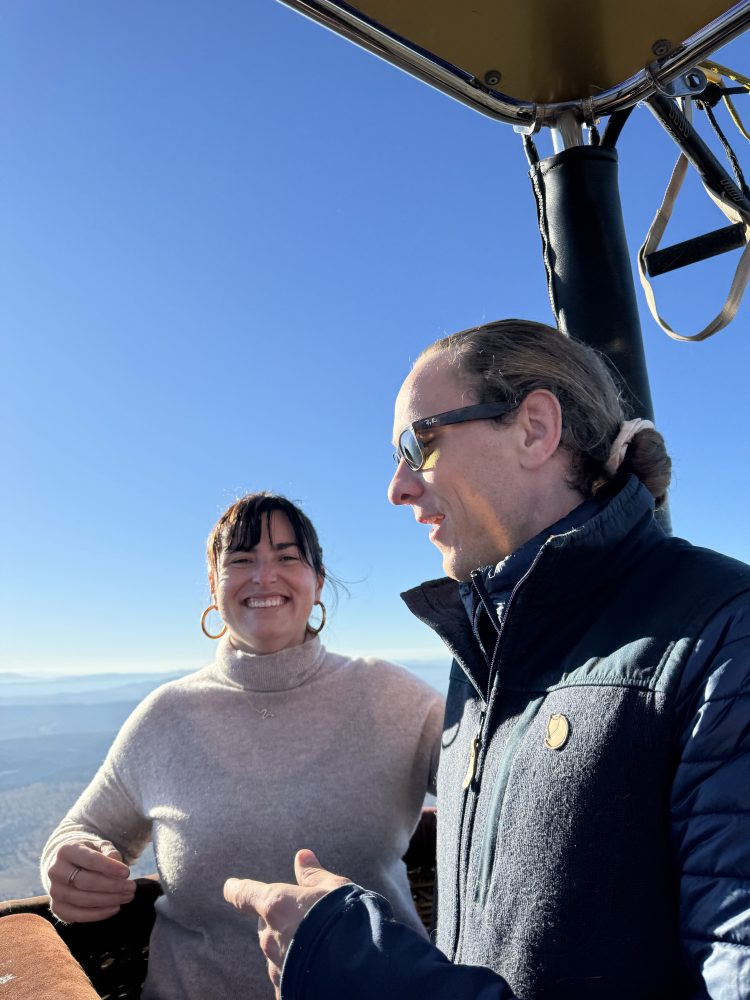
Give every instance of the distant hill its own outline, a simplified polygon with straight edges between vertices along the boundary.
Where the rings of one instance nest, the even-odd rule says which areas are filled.
[[[0,790],[23,787],[41,781],[49,783],[74,782],[82,785],[89,781],[104,758],[114,736],[113,732],[51,735],[29,738],[17,738],[0,741]]]
[[[75,736],[85,732],[111,734],[119,729],[140,699],[97,703],[92,710],[92,703],[23,703],[3,707],[3,721],[0,730],[0,761],[4,760],[5,748],[1,745],[3,741],[13,739],[33,739],[64,734]],[[60,704],[65,704],[65,710],[60,712]]]
[[[25,703],[57,705],[82,704],[87,705],[105,702],[138,702],[157,686],[181,676],[187,672],[176,673],[144,674],[113,674],[65,676],[30,676],[0,673],[0,708]]]
[[[173,673],[42,676],[0,673],[0,868],[0,899],[18,898],[42,892],[37,863],[45,840],[96,772],[120,726],[145,695],[158,686],[181,675]],[[156,869],[150,848],[133,871],[143,875]]]

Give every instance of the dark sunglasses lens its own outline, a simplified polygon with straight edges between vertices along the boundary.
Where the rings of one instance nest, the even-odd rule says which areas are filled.
[[[402,433],[399,439],[399,450],[407,464],[412,470],[416,471],[422,466],[424,459],[420,444],[411,429],[407,428]]]

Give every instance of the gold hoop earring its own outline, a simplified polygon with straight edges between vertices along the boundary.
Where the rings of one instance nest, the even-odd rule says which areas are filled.
[[[313,606],[319,606],[321,609],[321,619],[320,624],[316,627],[312,627],[309,623],[306,625],[306,629],[309,634],[316,637],[322,630],[326,622],[326,609],[322,601],[318,600],[314,602]]]
[[[209,639],[216,640],[221,638],[226,633],[227,629],[226,624],[220,633],[214,635],[208,631],[205,624],[206,619],[210,612],[214,610],[219,611],[217,604],[213,604],[205,609],[201,617],[200,624],[202,631]]]

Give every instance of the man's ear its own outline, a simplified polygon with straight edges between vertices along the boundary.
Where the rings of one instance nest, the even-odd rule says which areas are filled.
[[[521,467],[532,470],[539,468],[556,452],[560,442],[562,430],[562,416],[560,404],[555,395],[546,389],[539,389],[531,392],[525,397],[518,410],[515,423],[521,432]]]

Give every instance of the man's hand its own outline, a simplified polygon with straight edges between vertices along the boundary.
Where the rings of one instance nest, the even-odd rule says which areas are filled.
[[[294,862],[295,876],[299,885],[279,883],[267,883],[246,879],[229,878],[224,884],[224,896],[227,901],[243,912],[258,917],[258,929],[261,948],[267,960],[269,976],[276,990],[276,997],[280,997],[281,969],[291,941],[305,915],[320,898],[338,887],[348,884],[350,880],[335,875],[321,868],[318,859],[311,850],[297,851]]]

